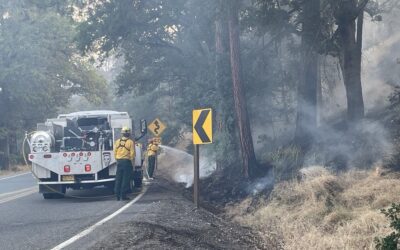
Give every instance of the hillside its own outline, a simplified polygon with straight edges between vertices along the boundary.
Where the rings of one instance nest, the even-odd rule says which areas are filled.
[[[275,241],[277,247],[285,249],[375,249],[374,237],[387,235],[390,231],[389,224],[384,215],[380,213],[380,209],[385,208],[393,202],[400,202],[400,182],[398,174],[383,174],[379,168],[372,171],[350,171],[346,173],[334,174],[322,167],[317,166],[302,169],[302,179],[289,181],[276,184],[269,198],[261,197],[247,198],[239,204],[230,205],[225,208],[229,217],[242,225],[257,229],[260,235],[267,241]]]

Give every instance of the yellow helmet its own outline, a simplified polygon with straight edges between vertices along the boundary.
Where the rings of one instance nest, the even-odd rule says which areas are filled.
[[[128,127],[126,126],[121,129],[121,133],[125,134],[130,133],[131,133],[131,129]]]

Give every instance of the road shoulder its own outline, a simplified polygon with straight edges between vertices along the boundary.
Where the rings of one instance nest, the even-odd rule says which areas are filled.
[[[194,209],[193,204],[170,187],[165,181],[158,180],[152,184],[147,193],[139,202],[132,207],[138,206],[136,212],[131,214],[127,222],[115,224],[113,229],[110,234],[94,245],[91,249],[260,249],[264,248],[259,242],[261,241],[249,230],[223,220],[208,211],[201,209]]]

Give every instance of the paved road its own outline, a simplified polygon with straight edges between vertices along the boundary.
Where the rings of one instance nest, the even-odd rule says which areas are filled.
[[[36,183],[31,174],[27,174],[12,178],[0,179],[0,249],[50,249],[54,247],[111,214],[127,203],[125,202],[118,202],[111,197],[103,198],[101,196],[109,196],[110,192],[104,188],[97,188],[92,190],[78,191],[67,190],[67,194],[71,194],[81,196],[94,196],[98,198],[94,199],[82,199],[70,198],[50,200],[44,200],[41,195],[37,193]]]
[[[34,178],[33,178],[31,173],[22,173],[24,174],[19,174],[15,177],[11,176],[5,176],[0,178],[0,194],[2,194],[28,188],[35,186],[36,183]]]

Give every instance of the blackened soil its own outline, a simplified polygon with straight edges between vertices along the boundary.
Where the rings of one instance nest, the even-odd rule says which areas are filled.
[[[120,225],[118,230],[114,230],[106,237],[101,241],[96,243],[92,249],[271,249],[264,245],[257,235],[248,229],[239,226],[223,220],[207,210],[201,209],[195,209],[193,203],[181,195],[179,189],[170,185],[167,181],[157,179],[151,184],[149,189],[142,199],[138,203],[133,205],[133,207],[138,206],[137,213],[133,213],[130,221]]]

